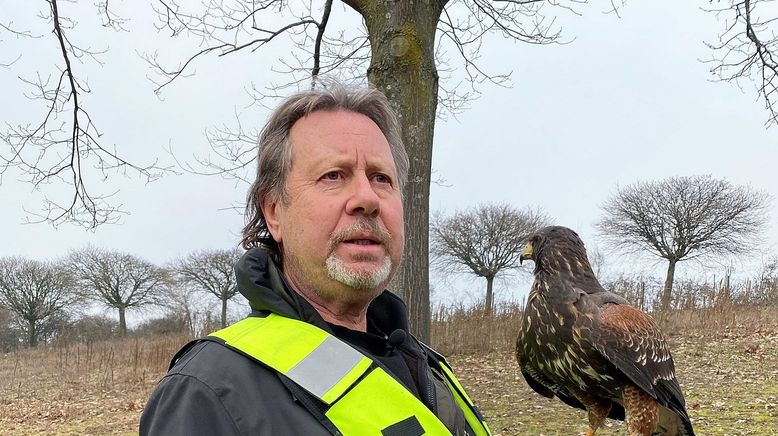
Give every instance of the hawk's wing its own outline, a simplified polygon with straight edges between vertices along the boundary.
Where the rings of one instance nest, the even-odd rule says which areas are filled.
[[[557,397],[567,405],[584,410],[587,408],[577,399],[562,385],[556,383],[542,373],[539,368],[535,367],[521,351],[523,347],[521,343],[526,338],[522,335],[518,338],[517,345],[517,352],[516,356],[522,375],[530,387],[537,393],[545,397],[550,398]],[[609,413],[609,418],[623,421],[625,419],[624,408],[615,403]]]
[[[575,398],[562,386],[555,383],[544,375],[536,368],[521,353],[517,352],[517,358],[521,372],[530,387],[539,394],[548,398],[552,398],[555,396],[570,406],[586,410],[583,404]]]
[[[666,341],[658,327],[650,316],[628,305],[620,304],[606,304],[600,311],[599,322],[592,332],[592,341],[596,349],[612,363],[637,386],[647,392],[665,407],[685,416],[685,402],[679,385],[676,379],[674,364]]]

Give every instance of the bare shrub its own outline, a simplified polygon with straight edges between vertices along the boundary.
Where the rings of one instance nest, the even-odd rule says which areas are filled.
[[[642,274],[630,276],[623,274],[616,278],[608,281],[603,281],[602,285],[607,290],[622,296],[635,307],[644,311],[649,311],[653,306],[661,289],[661,282],[657,278]]]
[[[521,324],[522,307],[514,303],[495,305],[492,314],[488,315],[483,305],[473,307],[457,306],[439,306],[433,310],[432,319],[432,347],[445,355],[480,353],[495,351],[513,353],[517,334]]]
[[[0,304],[0,353],[6,353],[17,349],[24,340],[24,334],[17,328],[18,322],[15,314]]]
[[[179,334],[186,334],[190,332],[189,322],[186,315],[173,313],[162,317],[145,321],[132,331],[137,336],[154,336]]]
[[[724,310],[716,307],[690,310],[674,311],[662,318],[662,326],[665,333],[672,335],[688,335],[715,338],[730,335],[734,332],[740,332],[743,336],[767,329],[774,330],[778,324],[778,306],[731,305]]]
[[[118,321],[103,315],[85,315],[68,323],[59,330],[56,336],[56,344],[60,346],[79,342],[82,343],[89,343],[108,340],[118,336],[119,329],[119,325]]]

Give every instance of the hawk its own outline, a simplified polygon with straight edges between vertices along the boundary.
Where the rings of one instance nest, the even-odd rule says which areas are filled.
[[[625,299],[604,289],[595,277],[587,257],[583,242],[575,232],[565,227],[553,226],[541,229],[530,236],[520,260],[534,260],[534,281],[528,297],[516,348],[517,359],[523,376],[534,391],[549,398],[556,397],[567,404],[587,411],[589,427],[585,435],[592,436],[608,417],[626,421],[629,436],[672,435],[693,436],[694,432],[685,408],[685,400],[675,375],[674,363],[667,342],[657,325],[650,316],[629,305]]]

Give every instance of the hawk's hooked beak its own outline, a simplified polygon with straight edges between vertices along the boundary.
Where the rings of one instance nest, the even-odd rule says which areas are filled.
[[[522,265],[524,260],[532,260],[533,252],[533,246],[531,242],[527,242],[527,243],[524,247],[522,254],[520,257],[520,265]]]

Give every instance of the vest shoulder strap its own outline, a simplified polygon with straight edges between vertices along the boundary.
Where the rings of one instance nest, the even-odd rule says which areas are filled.
[[[237,350],[253,358],[270,367],[299,385],[329,406],[336,400],[358,379],[366,372],[373,362],[351,347],[321,329],[301,321],[271,314],[266,317],[250,317],[210,335],[223,340],[224,345]]]

